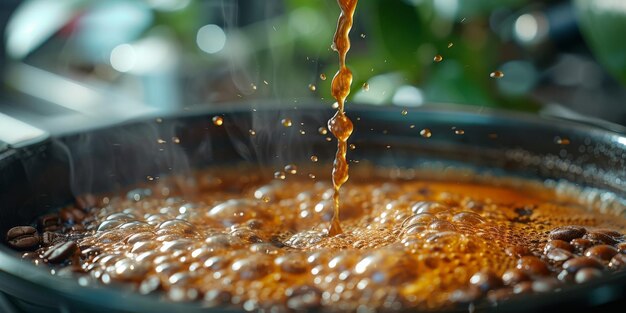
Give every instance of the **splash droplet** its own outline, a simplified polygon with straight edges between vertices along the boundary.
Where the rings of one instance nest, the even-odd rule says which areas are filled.
[[[249,133],[251,136],[255,136],[256,134],[257,133],[253,130],[251,129],[250,128]]]
[[[309,84],[308,87],[309,90],[312,91],[316,91],[316,86],[313,84]]]
[[[308,176],[312,179],[315,179],[317,177],[313,174],[311,172]]]
[[[461,135],[465,134],[465,131],[462,129],[455,129],[454,132],[456,135]]]
[[[415,128],[415,125],[413,124],[409,126],[412,130],[413,129]]]
[[[318,162],[318,157],[314,155],[313,154],[310,158],[311,161],[314,162]]]
[[[224,121],[223,122],[223,118],[220,116],[214,116],[212,119],[214,125],[218,126],[222,126]]]
[[[301,130],[303,129],[299,130],[299,131],[301,135],[305,135],[306,134],[305,130]]]
[[[430,129],[426,128],[420,131],[420,135],[425,138],[430,138],[432,135],[432,133]]]
[[[285,173],[281,171],[278,171],[274,173],[274,178],[276,179],[280,179],[282,180],[286,179],[286,175]]]
[[[285,127],[290,127],[292,126],[292,122],[291,119],[287,118],[285,118],[281,120],[281,124]]]
[[[325,127],[320,127],[319,129],[318,127],[318,132],[322,135],[326,135],[328,132],[327,128]]]
[[[333,103],[332,107],[333,109],[337,109],[339,106],[340,105],[336,102],[334,103]]]
[[[325,81],[327,77],[326,76],[323,72],[321,75],[320,73],[320,79],[323,81]]]
[[[181,139],[177,137],[172,137],[172,142],[176,144],[178,144],[182,141],[179,140]]]
[[[253,90],[257,90],[257,86],[255,84],[251,83],[251,87]]]
[[[500,78],[504,77],[504,73],[501,71],[495,71],[491,73],[490,72],[490,77],[493,78]]]
[[[443,58],[441,55],[437,54],[438,55],[435,55],[433,59],[435,63],[436,62],[438,63],[440,62],[444,59]]]
[[[165,144],[167,142],[165,140],[161,139],[157,139],[157,143],[161,144]]]
[[[355,150],[356,149],[356,145],[354,144],[350,144],[349,147],[351,150]]]
[[[293,175],[297,174],[297,169],[296,165],[292,164],[289,164],[284,167],[285,172],[287,172]]]
[[[405,116],[408,114],[408,110],[404,109],[401,111],[401,113],[404,117]]]
[[[362,37],[360,38],[366,38],[366,36],[363,32],[360,36]]]
[[[362,89],[367,92],[368,90],[369,92],[370,86],[367,82],[363,84]]]
[[[447,47],[449,48],[453,47],[454,43],[450,42],[451,43],[448,43]]]

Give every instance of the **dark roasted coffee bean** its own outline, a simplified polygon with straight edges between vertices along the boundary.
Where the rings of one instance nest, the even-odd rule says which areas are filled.
[[[322,292],[317,288],[313,286],[305,285],[301,286],[288,289],[285,293],[287,297],[287,307],[293,310],[304,310],[308,311],[312,309],[318,308],[321,304],[322,296]]]
[[[614,270],[621,270],[626,269],[626,254],[621,254],[621,253],[614,256],[609,263],[609,268],[613,269]]]
[[[64,237],[57,233],[47,231],[43,233],[41,239],[43,245],[45,246],[49,246],[54,244],[60,240]]]
[[[502,276],[502,280],[504,284],[508,286],[512,286],[517,284],[523,281],[527,281],[531,278],[523,271],[519,269],[510,269],[506,271],[505,271],[503,275]]]
[[[209,306],[214,307],[218,306],[222,306],[230,303],[232,296],[233,295],[229,292],[224,290],[211,290],[207,292],[206,291],[204,298],[204,303]]]
[[[78,247],[76,243],[72,241],[65,242],[59,243],[53,246],[47,251],[43,254],[43,258],[47,260],[50,263],[60,263],[71,257],[78,249]]]
[[[561,240],[550,240],[545,246],[543,250],[545,255],[546,254],[552,249],[557,248],[571,252],[573,252],[574,248],[571,244],[565,241]]]
[[[585,256],[591,257],[595,257],[602,260],[607,261],[611,260],[612,257],[618,253],[618,250],[612,246],[606,245],[598,245],[587,249],[584,253]]]
[[[543,276],[549,274],[549,270],[545,262],[534,256],[526,256],[519,259],[517,264],[517,268],[532,276]]]
[[[546,253],[546,258],[547,258],[552,261],[557,262],[562,262],[574,257],[575,255],[569,251],[558,248],[553,248]]]
[[[556,228],[549,232],[549,238],[555,240],[559,240],[570,241],[574,239],[583,237],[584,234],[585,236],[586,230],[584,227],[571,225],[569,226],[565,226]]]
[[[491,290],[487,293],[487,298],[490,302],[497,303],[507,300],[513,295],[513,290],[510,288],[499,288],[501,289]]]
[[[470,278],[470,285],[475,287],[484,292],[501,287],[503,284],[501,278],[493,272],[484,270],[476,273]]]
[[[37,233],[36,229],[30,226],[20,226],[11,228],[7,233],[6,238],[9,245],[16,249],[24,250],[25,249],[30,249],[36,247],[40,243],[40,239]]]
[[[61,220],[57,214],[55,213],[51,213],[45,215],[40,218],[38,223],[40,230],[45,231],[57,231],[61,229]]]
[[[452,303],[463,304],[471,303],[475,301],[481,297],[482,293],[478,288],[471,287],[466,289],[458,289],[451,293],[449,299]]]
[[[520,257],[532,255],[532,252],[527,247],[523,246],[510,246],[512,247],[508,247],[505,249],[505,253],[510,256],[520,258]]]
[[[575,278],[576,283],[584,283],[600,277],[602,276],[602,271],[598,269],[594,268],[584,268],[582,269],[581,269],[576,273]]]
[[[619,242],[614,238],[612,237],[603,232],[594,231],[587,233],[583,238],[588,239],[595,243],[613,245],[617,244]]]
[[[614,230],[606,229],[595,229],[594,232],[602,233],[609,236],[614,238],[615,239],[619,239],[623,237],[623,235],[619,232]]]
[[[580,269],[585,268],[590,268],[603,269],[604,267],[601,262],[594,258],[587,257],[583,256],[584,257],[578,257],[571,259],[567,261],[563,264],[563,269],[571,273],[577,273]]]
[[[595,245],[594,244],[591,240],[582,238],[578,238],[570,241],[570,243],[574,248],[576,252],[581,254],[586,250],[591,247]]]
[[[622,243],[618,243],[616,246],[620,253],[622,253],[626,254],[626,242],[620,242]]]
[[[524,281],[517,284],[513,287],[513,293],[518,294],[525,294],[530,293],[532,292],[532,288],[533,282],[531,281]]]
[[[532,285],[532,289],[534,292],[541,293],[553,291],[559,285],[559,281],[556,278],[550,277],[546,278],[543,278],[533,281]]]

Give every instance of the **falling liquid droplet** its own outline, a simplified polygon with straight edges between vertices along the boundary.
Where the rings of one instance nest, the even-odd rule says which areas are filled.
[[[310,91],[316,91],[316,86],[313,84],[309,84],[308,87]]]
[[[430,138],[432,135],[432,133],[430,129],[426,128],[420,131],[420,135],[425,138]]]
[[[167,142],[165,140],[161,139],[157,139],[157,143],[161,144],[165,144]]]
[[[317,177],[313,174],[311,172],[308,176],[312,179],[315,179]]]
[[[253,90],[257,90],[257,86],[256,85],[252,83],[251,86]]]
[[[301,135],[305,135],[306,134],[305,130],[301,130],[303,129],[299,130],[299,131]]]
[[[370,87],[368,83],[364,83],[362,87],[364,91],[369,91]]]
[[[355,150],[356,149],[356,145],[354,144],[350,144],[349,147],[351,150]]]
[[[325,81],[327,77],[326,76],[326,75],[322,73],[321,75],[320,73],[320,79],[324,81]]]
[[[281,120],[281,124],[285,127],[290,127],[292,126],[292,122],[291,119],[287,118],[285,118]]]
[[[401,111],[401,113],[404,117],[405,116],[408,114],[408,110],[404,109]]]
[[[328,132],[327,128],[325,127],[320,127],[319,129],[318,127],[318,132],[322,135],[326,135]]]
[[[411,129],[415,128],[415,124],[414,126],[413,124],[409,126]]]
[[[330,142],[331,140],[332,142],[332,138],[330,137],[326,137],[326,141]]]
[[[255,136],[256,134],[257,133],[253,130],[251,129],[250,128],[249,133],[251,136]]]
[[[362,37],[360,38],[366,38],[366,35],[362,33],[360,36]]]
[[[212,119],[214,125],[218,126],[222,126],[223,124],[223,118],[220,116],[214,116]]]
[[[433,59],[435,63],[436,61],[437,63],[442,61],[443,59],[443,57],[442,56],[438,54],[439,55],[435,55]]]
[[[148,176],[146,177],[148,181],[153,181],[154,179],[154,177],[150,176]]]
[[[269,83],[265,80],[262,82],[266,85],[269,85]]]
[[[281,171],[278,171],[274,173],[274,178],[276,179],[280,179],[282,180],[286,179],[286,175],[285,173]]]
[[[177,143],[175,144],[179,144],[180,142],[180,138],[176,137],[172,137],[172,142]]]
[[[490,72],[490,77],[493,78],[500,78],[504,77],[504,73],[501,71],[495,71],[491,73]]]
[[[314,155],[310,157],[310,160],[313,162],[318,162],[318,157]]]
[[[297,169],[296,165],[292,164],[289,164],[284,167],[285,172],[289,173],[293,175],[297,174]]]
[[[466,133],[465,132],[463,129],[456,129],[455,128],[454,133],[458,135],[462,135]]]
[[[389,149],[391,148],[391,145],[387,145],[386,148]]]
[[[333,109],[337,109],[339,106],[340,105],[336,102],[334,103],[333,103],[332,107]]]
[[[451,43],[448,43],[447,47],[449,48],[453,47],[454,43],[450,42]]]

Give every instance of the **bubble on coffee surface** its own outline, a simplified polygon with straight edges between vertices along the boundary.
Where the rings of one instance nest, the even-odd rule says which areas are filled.
[[[370,309],[385,310],[389,307],[432,309],[446,308],[465,301],[492,301],[495,294],[514,294],[515,290],[546,292],[565,284],[585,283],[624,268],[625,222],[612,216],[593,213],[568,201],[557,202],[554,190],[516,183],[507,188],[506,184],[490,180],[495,185],[487,185],[478,180],[465,182],[454,177],[470,177],[466,174],[451,177],[451,182],[427,179],[427,174],[413,175],[421,179],[398,178],[394,169],[372,168],[364,164],[352,171],[353,183],[344,187],[342,197],[342,234],[328,237],[328,226],[333,216],[333,187],[326,172],[302,167],[302,171],[320,178],[314,180],[305,175],[290,175],[289,180],[275,180],[249,168],[233,169],[225,168],[195,173],[198,191],[193,197],[172,189],[167,196],[155,188],[138,188],[127,194],[106,196],[107,201],[90,209],[61,217],[46,216],[41,225],[59,232],[55,236],[39,234],[40,228],[18,227],[6,236],[20,249],[35,246],[36,253],[26,252],[24,258],[42,265],[49,264],[58,271],[108,284],[122,282],[133,285],[142,294],[161,292],[173,301],[201,301],[207,306],[243,306],[254,302],[259,308],[275,306],[296,310],[317,308],[355,310],[365,302]],[[81,215],[80,222],[71,222],[72,229],[68,220]]]

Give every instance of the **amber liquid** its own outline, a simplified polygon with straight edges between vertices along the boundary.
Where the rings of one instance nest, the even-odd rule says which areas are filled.
[[[340,188],[349,179],[349,168],[346,157],[347,149],[348,146],[347,141],[353,130],[353,124],[344,111],[345,101],[350,92],[350,88],[352,83],[352,73],[346,65],[346,56],[350,46],[349,33],[353,24],[353,16],[358,0],[338,0],[341,11],[337,25],[336,32],[334,36],[332,48],[338,52],[339,58],[340,68],[334,77],[332,83],[332,96],[336,99],[338,106],[336,114],[328,121],[328,128],[338,140],[338,147],[333,165],[332,176],[334,191],[333,197],[334,209],[334,213],[329,230],[329,235],[332,236],[342,233],[339,218],[340,203],[339,202]]]

